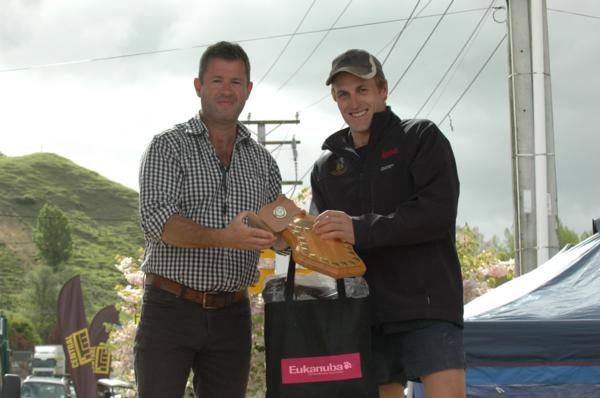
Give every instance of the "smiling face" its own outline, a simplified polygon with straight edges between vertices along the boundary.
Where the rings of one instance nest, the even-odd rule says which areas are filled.
[[[374,113],[384,111],[386,107],[386,100],[388,92],[386,81],[381,87],[378,87],[375,78],[365,80],[349,73],[343,72],[336,75],[332,83],[332,93],[343,118],[350,128],[356,145],[360,147],[359,143],[367,144],[370,132],[370,128]]]
[[[252,82],[247,81],[247,76],[245,64],[242,60],[227,60],[220,58],[214,58],[209,61],[206,69],[203,74],[202,79],[196,78],[194,82],[197,93],[201,100],[203,119],[210,123],[223,124],[233,124],[237,123],[238,117],[244,107],[245,103],[248,98],[252,88]]]

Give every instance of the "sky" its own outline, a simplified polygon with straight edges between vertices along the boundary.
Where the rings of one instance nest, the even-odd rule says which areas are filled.
[[[325,83],[333,57],[350,48],[362,48],[376,55],[383,63],[391,92],[387,102],[401,118],[428,118],[438,124],[453,146],[462,185],[457,224],[475,226],[488,238],[499,236],[513,224],[513,205],[509,113],[507,40],[501,41],[507,30],[505,9],[486,10],[507,5],[503,0],[407,0],[403,1],[379,0],[129,0],[0,0],[0,152],[8,156],[21,156],[41,151],[55,153],[137,191],[140,156],[154,135],[192,117],[200,107],[193,86],[201,53],[208,45],[221,40],[240,42],[251,59],[254,88],[240,119],[300,119],[300,124],[267,125],[267,140],[299,140],[297,164],[290,146],[268,146],[279,163],[284,180],[303,179],[306,185],[324,139],[344,125]],[[600,167],[600,136],[595,118],[600,109],[600,2],[596,0],[547,0],[550,66],[558,194],[558,215],[563,224],[579,233],[591,229],[591,220],[600,216],[600,187],[596,174]],[[292,187],[286,186],[283,193],[294,194]],[[413,20],[405,24],[414,8]]]

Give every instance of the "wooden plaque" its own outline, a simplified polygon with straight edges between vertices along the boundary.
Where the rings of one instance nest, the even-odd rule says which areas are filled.
[[[365,273],[366,267],[364,263],[356,253],[351,244],[337,240],[323,240],[312,231],[315,217],[304,213],[290,200],[281,194],[274,202],[266,205],[256,214],[251,214],[248,219],[250,225],[280,234],[292,250],[292,255],[295,262],[307,268],[324,274],[337,279],[347,277],[361,276]]]

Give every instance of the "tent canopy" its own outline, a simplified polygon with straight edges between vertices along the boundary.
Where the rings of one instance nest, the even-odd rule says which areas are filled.
[[[600,320],[600,279],[600,235],[596,234],[575,246],[561,251],[547,262],[530,272],[506,283],[465,305],[465,321],[492,320],[496,321],[507,320]]]
[[[561,389],[560,385],[568,385],[568,396],[576,397],[588,394],[591,388],[600,391],[600,234],[596,234],[575,246],[563,250],[547,262],[530,272],[504,284],[467,304],[465,308],[465,348],[467,356],[467,382],[470,386],[470,396],[488,396],[472,393],[483,385],[501,386],[504,391],[512,390],[512,396],[548,396],[550,385],[554,389]],[[513,392],[516,386],[528,390],[527,395]],[[538,391],[539,395],[534,394],[531,389]]]

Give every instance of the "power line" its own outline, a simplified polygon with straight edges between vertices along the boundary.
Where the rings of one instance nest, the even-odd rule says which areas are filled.
[[[293,34],[289,38],[287,42],[284,47],[274,61],[265,73],[261,78],[257,84],[260,84],[266,77],[277,63],[295,36],[301,26],[310,12],[317,0],[313,0],[311,4],[299,23],[296,28]]]
[[[439,127],[446,119],[468,91],[488,64],[508,35],[506,33],[498,43],[490,55],[474,77],[450,109],[438,124]]]
[[[268,136],[282,125],[283,124],[279,124],[273,128],[266,133],[265,136],[266,137]]]
[[[145,51],[102,57],[96,57],[78,60],[24,66],[0,69],[0,73],[20,71],[58,66],[62,66],[86,63],[97,62],[148,55],[159,54],[207,47],[211,44],[200,44],[191,46],[156,50]],[[344,30],[394,23],[405,20],[405,17],[400,19],[386,20],[360,24],[356,24],[330,28],[305,31],[296,33],[295,36],[306,35],[331,31]],[[231,40],[235,42],[240,43],[269,40],[288,37],[294,34],[292,33],[281,34],[257,37],[256,38]],[[472,8],[449,13],[447,15],[454,15],[479,11],[483,10],[483,8]],[[431,14],[418,18],[422,19],[435,17],[441,14]]]
[[[377,55],[385,49],[389,45],[392,40],[393,44],[381,65],[383,65],[386,62],[394,47],[406,28],[412,20],[413,15],[415,10],[418,6],[421,0],[417,0],[416,4],[408,18],[404,19],[405,23],[403,27],[399,33],[389,42],[381,49]],[[317,105],[331,95],[331,93],[327,93],[316,101],[301,109],[299,112],[303,112],[305,110]],[[431,0],[420,10],[418,15],[430,4],[432,0]]]
[[[496,47],[491,55],[472,81],[467,88],[462,94],[444,118],[439,124],[441,124],[454,108],[471,86],[486,66],[489,61],[493,56],[501,44],[505,40],[506,34],[500,42]],[[482,10],[487,11],[479,22],[477,26],[479,26],[484,19],[487,13],[492,9],[491,5],[493,4],[495,0],[493,0],[487,8],[482,8],[477,10]],[[307,109],[319,103],[329,96],[330,92],[317,101],[306,107],[301,110]],[[299,180],[303,180],[306,176],[312,169],[312,166],[309,166],[305,173],[301,176]],[[287,192],[287,196],[289,196],[289,193],[294,191],[295,187]],[[449,15],[453,13],[445,13],[440,16]],[[447,11],[453,1],[451,2],[446,10]],[[434,31],[437,27],[437,24],[434,28]],[[325,152],[324,150],[320,156]],[[470,39],[466,41],[468,43]],[[426,40],[424,44],[428,41]],[[424,47],[422,46],[421,50]],[[470,37],[472,37],[472,33]],[[384,48],[388,46],[386,45]],[[413,18],[416,19],[417,17]],[[406,19],[409,20],[410,18]],[[439,25],[439,20],[438,23]],[[430,35],[431,37],[431,32]]]
[[[422,105],[416,113],[415,118],[424,108],[438,89],[448,74],[452,69],[460,57],[463,53],[467,46],[472,40],[476,33],[476,32],[480,31],[480,26],[481,28],[483,22],[489,14],[490,10],[495,1],[496,0],[492,0],[488,8],[484,13],[481,18],[478,22],[475,27],[454,59],[436,85],[430,94]]]
[[[429,116],[433,110],[437,105],[437,104],[441,99],[443,95],[448,88],[451,82],[465,60],[468,53],[472,47],[475,39],[468,44],[468,45],[466,50],[457,65],[451,73],[450,77],[446,79],[444,86],[437,96],[436,100],[432,104],[425,118],[429,118]],[[481,29],[480,29],[475,38],[481,33]]]
[[[282,148],[282,144],[278,144],[274,149],[269,152],[272,154],[276,151],[278,151]]]
[[[377,57],[386,48],[393,42],[397,42],[400,37],[407,26],[415,19],[417,19],[420,14],[428,7],[432,0],[428,0],[430,1],[419,11],[415,17],[412,16],[414,9],[413,10],[408,18],[401,19],[398,21],[405,21],[406,23],[399,34],[394,36],[388,43],[386,43],[382,49],[376,53]],[[305,111],[305,110],[317,105],[332,94],[328,93],[323,96],[317,100],[311,103],[300,110],[299,113]],[[388,57],[391,52],[393,48],[393,45],[388,54]],[[418,0],[415,7],[419,4],[420,0]],[[385,61],[381,64],[384,64],[387,59],[387,55]]]
[[[412,19],[413,15],[417,8],[420,3],[420,0],[417,0],[408,18],[406,19],[405,23],[400,31],[396,36],[394,41],[390,49],[382,62],[382,65],[384,65],[395,47],[398,41],[402,35]]]
[[[563,10],[551,8],[547,8],[547,10],[559,13],[569,14],[572,15],[584,17],[596,19],[600,19],[600,16],[591,15],[587,14],[574,12]]]
[[[391,95],[401,81],[407,73],[429,41],[433,34],[437,29],[441,22],[447,14],[449,9],[454,2],[454,0],[451,0],[447,7],[443,13],[438,20],[436,24],[415,55],[405,70],[400,77],[389,91],[388,95]]]
[[[460,70],[461,66],[465,60],[467,55],[472,48],[474,43],[479,35],[481,34],[484,25],[481,25],[478,30],[468,44],[460,57],[458,62],[453,68],[449,77],[447,77],[443,87],[439,92],[436,99],[431,106],[425,118],[429,118],[429,116],[440,100],[454,78],[457,72]],[[496,21],[493,13],[492,17],[495,22],[500,23]]]
[[[329,29],[325,33],[321,39],[316,45],[306,58],[301,64],[275,92],[279,92],[287,83],[293,79],[296,75],[304,66],[314,54],[327,37],[339,20],[350,6],[353,0],[349,0],[344,8],[337,17]]]
[[[273,155],[276,151],[275,160],[278,160],[278,158],[282,151],[283,147],[283,143],[280,143],[272,150],[269,152]],[[288,137],[291,130],[291,128],[288,128],[283,139],[283,142],[288,141]],[[269,131],[265,136],[267,136],[277,128],[281,126],[282,125],[279,125]]]
[[[448,88],[451,82],[465,60],[466,56],[473,46],[474,42],[477,37],[481,32],[482,28],[480,28],[479,32],[477,32],[474,39],[468,44],[467,48],[464,53],[457,65],[452,72],[449,78],[447,78],[443,88],[438,95],[436,99],[430,108],[426,116],[427,119],[435,108],[445,92]],[[501,23],[495,19],[494,14],[492,14],[494,22]]]
[[[331,95],[331,93],[329,92],[323,96],[319,99],[307,106],[306,106],[299,111],[298,112],[300,113],[320,103],[328,97],[332,96]]]
[[[303,181],[304,179],[311,170],[312,170],[313,166],[312,164],[311,166],[309,166],[305,173],[298,179],[296,180],[300,181]],[[286,192],[286,196],[289,197],[295,192],[296,186],[294,186]],[[324,150],[319,157],[325,152]]]
[[[416,19],[418,19],[418,17],[429,5],[434,0],[429,0],[429,2],[422,7],[416,15],[417,16],[407,18],[406,21],[407,22],[406,26],[409,26],[411,22],[412,22]],[[382,52],[395,41],[395,36],[391,38],[391,40],[386,43],[375,55],[379,57]]]

